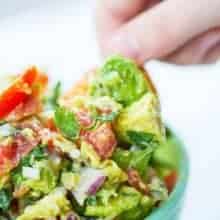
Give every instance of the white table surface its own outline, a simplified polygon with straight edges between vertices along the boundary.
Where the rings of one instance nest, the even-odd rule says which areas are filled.
[[[92,9],[94,5],[94,1],[88,0],[61,0],[41,0],[37,1],[31,0],[9,0],[5,1],[0,1],[0,74],[4,74],[10,72],[18,72],[28,65],[35,64],[47,71],[55,79],[62,79],[68,87],[77,79],[89,68],[99,63],[99,58],[95,38],[92,13]],[[150,71],[161,94],[163,114],[165,119],[176,129],[181,137],[185,141],[191,160],[191,170],[190,181],[184,209],[182,215],[183,220],[220,220],[220,204],[219,200],[220,194],[220,130],[219,126],[220,122],[220,63],[209,66],[185,67],[177,67],[152,61],[146,65]]]

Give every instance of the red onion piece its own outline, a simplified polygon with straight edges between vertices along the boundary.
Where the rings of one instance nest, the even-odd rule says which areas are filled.
[[[95,182],[91,184],[91,185],[88,190],[87,194],[89,195],[93,195],[96,194],[97,190],[98,191],[105,181],[106,177],[104,176],[99,176]]]
[[[67,220],[78,220],[79,218],[74,214],[72,213],[68,215],[66,219]]]

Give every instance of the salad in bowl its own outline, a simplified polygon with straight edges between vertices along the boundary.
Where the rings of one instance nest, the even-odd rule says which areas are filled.
[[[178,169],[179,155],[176,149],[172,135],[165,127],[161,117],[160,106],[158,95],[146,72],[140,68],[132,61],[119,56],[114,56],[107,59],[103,66],[93,70],[86,74],[83,79],[76,83],[70,91],[62,94],[61,89],[61,83],[57,83],[53,90],[47,90],[48,76],[35,67],[28,68],[24,73],[11,77],[8,84],[4,86],[0,93],[0,219],[37,220],[143,220],[168,200],[174,189],[179,177]]]

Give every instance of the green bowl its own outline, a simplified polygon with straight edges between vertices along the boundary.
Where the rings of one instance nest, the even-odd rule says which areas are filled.
[[[180,215],[181,209],[183,204],[184,196],[185,193],[188,180],[189,172],[189,159],[184,145],[182,141],[173,133],[171,134],[175,141],[175,146],[177,149],[179,153],[179,159],[178,172],[179,174],[178,181],[173,191],[170,195],[169,199],[164,203],[157,209],[154,210],[151,215],[145,218],[145,220],[178,220]]]

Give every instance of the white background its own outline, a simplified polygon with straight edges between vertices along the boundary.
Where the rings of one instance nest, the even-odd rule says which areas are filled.
[[[80,77],[83,72],[100,62],[95,39],[95,35],[92,12],[95,1],[84,0],[80,1],[74,0],[11,0],[3,1],[0,1],[0,74],[5,74],[9,72],[17,72],[21,70],[26,66],[30,64],[36,64],[45,70],[55,79],[61,79],[69,86]],[[146,66],[149,69],[159,91],[161,96],[163,113],[164,117],[177,131],[185,143],[189,153],[191,161],[190,181],[184,209],[182,215],[182,220],[220,220],[220,214],[220,130],[219,126],[220,122],[220,63],[210,66],[184,67],[177,67],[152,61]]]

